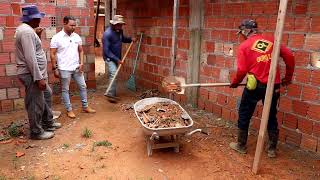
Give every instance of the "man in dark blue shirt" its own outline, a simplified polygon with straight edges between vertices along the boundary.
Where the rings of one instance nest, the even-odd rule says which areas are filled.
[[[124,63],[121,59],[122,45],[122,43],[130,43],[135,40],[135,38],[127,37],[123,34],[123,32],[122,27],[125,23],[123,19],[123,16],[119,15],[115,15],[111,21],[110,19],[110,24],[111,26],[107,28],[103,35],[102,41],[103,45],[103,57],[105,62],[107,63],[109,72],[109,78],[110,82],[111,80],[115,75],[118,65]],[[116,85],[115,80],[108,94],[107,91],[104,95],[108,97],[110,102],[116,103],[117,99],[116,94]]]

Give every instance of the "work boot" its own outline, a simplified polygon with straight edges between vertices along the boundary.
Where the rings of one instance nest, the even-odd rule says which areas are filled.
[[[52,132],[44,131],[43,133],[39,134],[31,134],[30,137],[31,139],[38,140],[44,140],[49,139],[54,137],[54,133]]]
[[[62,124],[57,122],[54,122],[54,123],[48,126],[43,126],[43,129],[46,131],[56,131],[54,130],[58,129],[62,127]]]
[[[247,149],[246,144],[248,135],[248,131],[244,130],[240,130],[239,128],[238,133],[238,142],[231,142],[229,146],[234,150],[238,152],[238,153],[245,154],[247,153]]]
[[[77,117],[76,116],[72,110],[70,111],[68,111],[67,114],[68,117],[73,119]]]
[[[89,107],[83,108],[83,112],[88,113],[94,113],[97,111],[95,110],[88,106]]]
[[[268,132],[269,137],[268,148],[267,153],[269,158],[275,158],[276,156],[276,149],[279,136],[279,130],[271,130],[269,131]]]

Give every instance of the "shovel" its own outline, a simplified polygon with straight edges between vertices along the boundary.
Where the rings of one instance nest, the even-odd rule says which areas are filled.
[[[108,96],[109,90],[110,92],[111,87],[115,80],[122,66],[122,65],[121,63],[118,67],[116,72],[114,76],[109,84],[109,85],[104,95],[107,96]],[[132,41],[129,46],[123,58],[122,59],[123,63],[124,61],[126,58],[126,57],[128,54],[133,44],[133,41]]]
[[[135,75],[135,72],[136,68],[139,55],[141,43],[142,41],[143,33],[141,33],[138,46],[137,47],[137,51],[136,56],[133,67],[133,71],[129,78],[127,82],[127,88],[132,91],[136,91]]]
[[[185,88],[190,87],[216,87],[225,86],[229,86],[232,84],[230,83],[200,83],[186,84],[185,78],[181,77],[180,77],[171,76],[167,77],[163,80],[162,85],[168,92],[175,92],[178,94],[184,94],[185,92]],[[239,84],[240,86],[243,85],[247,85],[245,84]]]

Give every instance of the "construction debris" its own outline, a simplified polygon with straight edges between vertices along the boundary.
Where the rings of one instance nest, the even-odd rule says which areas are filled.
[[[183,111],[179,105],[166,103],[157,103],[155,104],[149,105],[145,107],[145,108],[138,112],[141,119],[145,125],[151,128],[160,128],[179,127],[184,127],[189,125],[190,123],[189,116]]]
[[[145,91],[140,95],[137,97],[140,99],[148,98],[153,97],[157,97],[161,94],[160,93],[157,89],[151,89],[146,91]]]

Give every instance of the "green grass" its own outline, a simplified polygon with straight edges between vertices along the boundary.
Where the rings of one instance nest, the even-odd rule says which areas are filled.
[[[100,141],[93,143],[92,149],[92,153],[94,151],[96,146],[101,146],[108,147],[112,146],[112,143],[106,140],[102,141]]]
[[[92,131],[90,129],[86,128],[85,128],[82,133],[82,137],[87,138],[93,137],[92,136]]]
[[[108,147],[112,146],[112,143],[106,140],[102,141],[96,142],[95,143],[94,142],[95,146],[103,146]]]
[[[17,124],[13,123],[9,126],[9,127],[7,131],[8,131],[8,134],[12,137],[19,137],[17,136],[21,135],[21,131]]]

